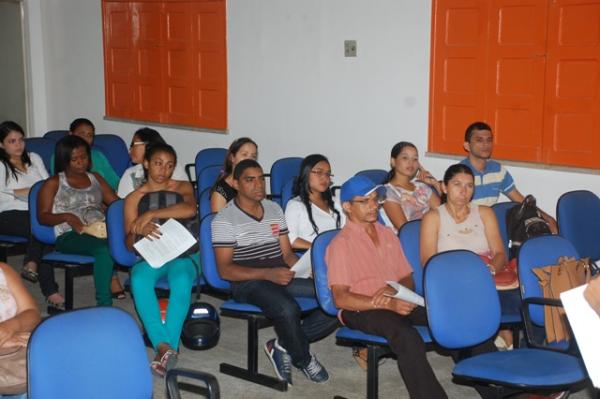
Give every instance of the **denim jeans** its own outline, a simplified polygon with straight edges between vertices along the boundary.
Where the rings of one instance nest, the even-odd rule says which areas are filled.
[[[302,313],[294,297],[315,298],[314,285],[312,279],[294,279],[286,286],[279,285],[267,280],[253,280],[238,282],[232,285],[233,297],[237,302],[253,304],[260,307],[266,317],[272,320],[279,344],[291,355],[293,365],[299,368],[305,368],[311,360],[311,355],[309,351],[309,343],[324,338],[338,327],[338,319],[327,315],[319,308],[312,311],[301,321]]]

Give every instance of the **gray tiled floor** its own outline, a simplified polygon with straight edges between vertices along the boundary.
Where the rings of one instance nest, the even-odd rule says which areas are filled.
[[[223,398],[333,398],[334,394],[350,398],[364,398],[366,390],[366,373],[359,368],[352,358],[350,349],[336,345],[333,335],[312,345],[311,349],[328,370],[331,377],[327,383],[320,385],[308,382],[300,372],[294,372],[294,386],[283,393],[221,374],[218,370],[221,362],[243,365],[245,361],[246,335],[246,326],[243,321],[226,318],[221,319],[222,334],[218,346],[208,351],[191,351],[182,347],[178,366],[210,372],[218,378]],[[448,358],[430,351],[428,358],[450,398],[479,398],[474,389],[455,384],[451,381],[452,361]],[[381,398],[409,398],[393,359],[387,359],[380,367],[380,381],[379,386]],[[93,306],[93,279],[89,276],[76,279],[75,290],[75,307]],[[158,399],[166,397],[164,381],[154,378],[154,398]],[[259,355],[259,367],[267,374],[274,374],[262,349]],[[26,282],[27,286],[35,297],[44,313],[43,299],[37,285]],[[129,296],[126,300],[115,301],[115,305],[124,309],[134,315],[133,302]],[[271,328],[260,331],[261,344],[275,335]],[[577,399],[593,399],[592,394],[584,390],[570,397]],[[14,266],[21,264],[21,256],[9,257],[9,263]],[[218,305],[221,301],[203,294],[202,300]],[[63,271],[57,270],[56,277],[63,290]],[[184,392],[182,398],[188,398],[199,396]],[[125,273],[120,273],[123,281],[126,277]],[[149,349],[149,359],[152,354]]]

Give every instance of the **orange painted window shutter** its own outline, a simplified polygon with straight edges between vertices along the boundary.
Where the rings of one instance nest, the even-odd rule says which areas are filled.
[[[464,155],[462,146],[465,128],[477,119],[489,123],[494,131],[494,158],[574,166],[600,167],[600,157],[593,157],[600,149],[600,4],[579,0],[558,0],[551,2],[543,0],[433,0],[429,137],[429,149],[435,152]]]
[[[227,80],[225,0],[186,1],[150,0],[127,1],[123,0],[103,0],[106,111],[107,115],[120,118],[216,129],[227,129]]]

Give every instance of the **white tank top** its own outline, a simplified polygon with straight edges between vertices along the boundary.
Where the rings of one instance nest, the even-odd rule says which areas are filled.
[[[481,254],[489,252],[489,245],[486,238],[484,225],[479,212],[479,206],[474,204],[469,204],[470,210],[468,217],[462,223],[457,223],[448,212],[445,203],[437,209],[440,216],[440,225],[438,235],[438,252],[450,250],[463,249],[472,251],[477,254]]]
[[[17,305],[14,297],[7,284],[5,275],[4,270],[0,268],[0,322],[7,320],[15,316],[17,312]]]

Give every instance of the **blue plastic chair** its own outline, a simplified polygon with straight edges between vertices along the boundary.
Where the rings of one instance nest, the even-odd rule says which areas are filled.
[[[498,224],[502,240],[504,244],[505,250],[508,257],[509,254],[509,242],[507,229],[506,218],[506,214],[508,210],[517,205],[520,205],[516,202],[500,202],[491,206],[495,214]]]
[[[8,257],[8,250],[12,247],[18,245],[24,245],[28,243],[28,238],[18,236],[4,235],[0,235],[0,262],[6,262]]]
[[[565,193],[559,199],[557,205],[557,219],[559,230],[559,234],[570,241],[574,245],[578,252],[583,257],[589,257],[595,261],[600,260],[600,198],[592,192],[584,190],[578,190]]]
[[[63,253],[55,250],[46,254],[42,258],[42,262],[46,262],[65,269],[65,309],[73,309],[73,299],[74,295],[73,288],[73,282],[75,277],[92,274],[93,268],[94,257],[90,256]],[[39,241],[48,245],[54,245],[56,239],[53,227],[41,224],[38,219],[38,193],[44,181],[39,181],[32,186],[29,195],[30,220],[32,235]]]
[[[413,270],[413,279],[415,287],[415,292],[422,296],[423,292],[423,270],[420,259],[420,234],[421,220],[414,220],[406,223],[402,226],[398,232],[398,236],[405,255]]]
[[[28,397],[32,399],[40,398],[49,399],[111,398],[115,399],[144,398],[151,398],[153,394],[153,383],[145,347],[137,324],[131,315],[120,309],[107,307],[94,307],[63,313],[44,320],[32,333],[28,347]],[[196,371],[175,369],[167,376],[168,398],[180,398],[179,394],[176,390],[176,378],[182,374],[205,383],[209,398],[219,398],[219,385],[215,377],[210,374]],[[49,367],[49,359],[53,361]]]
[[[500,303],[492,277],[480,257],[470,251],[459,250],[440,253],[432,257],[425,266],[424,290],[429,324],[434,340],[441,346],[451,349],[460,349],[475,346],[495,336],[500,324]],[[455,380],[487,385],[497,390],[497,397],[501,397],[505,389],[509,389],[511,394],[516,391],[553,392],[565,390],[586,380],[586,372],[580,359],[567,354],[539,349],[525,348],[508,351],[493,352],[472,356],[456,363],[453,372]]]
[[[125,170],[129,167],[131,163],[127,145],[121,137],[113,134],[99,134],[94,137],[94,147],[100,150],[105,156],[118,176],[122,176]]]
[[[212,212],[211,208],[210,199],[212,193],[210,188],[208,188],[204,190],[198,195],[199,215],[200,219],[201,220]]]
[[[272,326],[272,322],[263,315],[261,309],[254,305],[236,302],[232,299],[227,299],[220,307],[220,312],[222,316],[240,319],[247,321],[247,364],[246,368],[224,363],[220,364],[220,371],[225,374],[281,391],[287,391],[287,382],[258,372],[258,330]],[[230,283],[222,279],[219,273],[212,244],[212,229],[211,224],[215,214],[210,214],[202,219],[200,229],[200,250],[205,280],[210,287],[227,295],[230,293]],[[315,310],[318,306],[316,299],[296,297],[300,309],[304,312]]]
[[[366,333],[346,327],[341,327],[336,334],[336,338],[339,343],[355,346],[364,346],[368,349],[367,364],[367,399],[373,399],[378,397],[378,367],[380,358],[391,353],[386,339],[382,337]],[[317,299],[322,309],[331,316],[337,316],[339,310],[336,306],[328,283],[327,266],[325,259],[326,250],[331,241],[333,240],[340,230],[331,230],[319,234],[314,240],[311,247],[311,259]],[[427,326],[415,326],[425,343],[431,343],[431,338]]]
[[[284,212],[286,209],[287,204],[292,197],[293,199],[293,190],[297,177],[294,177],[294,178],[290,180],[285,183],[282,189],[281,198],[282,208]]]
[[[270,195],[273,201],[282,206],[282,192],[283,188],[286,183],[299,175],[300,171],[300,166],[303,159],[299,157],[286,157],[278,160],[274,162],[269,173],[270,179]]]
[[[25,139],[26,144],[26,148],[28,152],[34,152],[39,155],[42,159],[47,172],[49,173],[51,169],[51,164],[50,164],[52,156],[54,153],[56,142],[52,139],[41,137],[30,137]]]
[[[45,133],[43,137],[54,141],[55,142],[59,141],[60,139],[69,134],[69,130],[53,130]]]
[[[518,258],[518,272],[520,283],[521,296],[523,300],[523,310],[525,317],[525,324],[529,346],[547,348],[561,350],[565,350],[569,347],[569,343],[565,341],[555,343],[549,346],[540,346],[533,338],[531,323],[538,326],[544,326],[544,309],[541,303],[550,303],[550,301],[545,300],[538,279],[531,269],[556,264],[559,257],[563,256],[572,257],[579,259],[579,255],[573,244],[565,238],[554,235],[549,235],[528,239],[521,247]]]
[[[186,174],[187,174],[190,181],[195,185],[196,181],[198,180],[198,176],[202,169],[208,166],[215,165],[224,165],[225,157],[227,152],[227,148],[207,148],[199,151],[196,156],[194,164],[186,164],[185,167]],[[192,175],[191,170],[194,167],[194,172]]]
[[[197,192],[202,193],[204,190],[212,188],[216,181],[220,175],[223,167],[222,165],[210,165],[203,168],[197,176]]]
[[[378,184],[383,184],[383,183],[387,177],[388,173],[389,172],[382,169],[369,169],[367,170],[363,170],[356,173],[355,176],[364,176],[370,179],[373,183]]]

